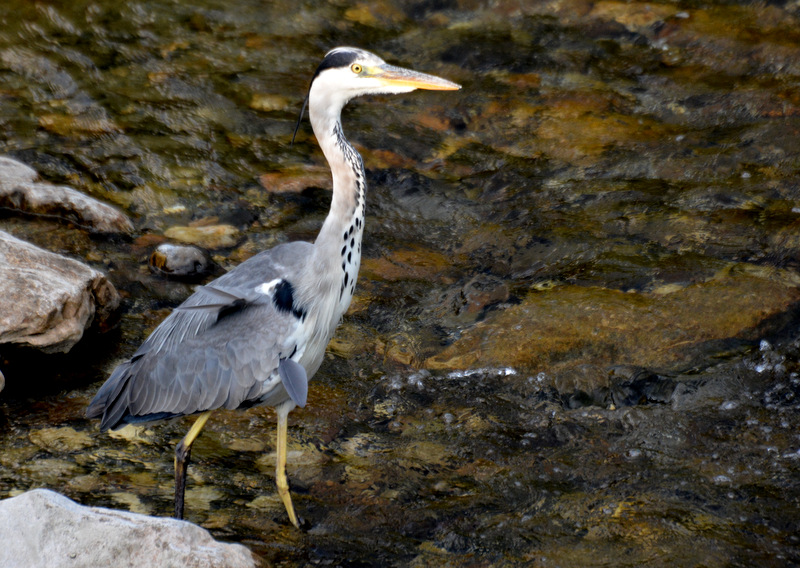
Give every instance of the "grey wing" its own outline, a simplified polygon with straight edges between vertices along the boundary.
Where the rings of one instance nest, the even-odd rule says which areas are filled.
[[[101,429],[118,427],[126,423],[160,419],[222,407],[231,408],[262,403],[276,404],[290,397],[281,383],[280,363],[304,347],[298,344],[302,322],[290,312],[277,310],[269,297],[254,292],[255,287],[266,280],[294,275],[292,264],[303,259],[297,256],[308,252],[306,247],[285,245],[268,252],[253,258],[207,286],[200,288],[167,318],[143,344],[130,360],[118,366],[98,392],[87,411],[89,417],[102,416]],[[291,366],[293,386],[308,380]]]

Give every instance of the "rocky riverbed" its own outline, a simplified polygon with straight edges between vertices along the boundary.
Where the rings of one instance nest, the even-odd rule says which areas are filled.
[[[305,122],[292,146],[292,132],[313,69],[328,48],[345,44],[363,46],[396,63],[450,78],[465,87],[457,93],[421,93],[357,101],[344,114],[344,128],[366,159],[370,187],[362,269],[355,299],[312,386],[307,407],[291,414],[289,476],[305,532],[290,527],[274,490],[274,417],[269,409],[217,413],[194,448],[187,499],[187,517],[220,540],[239,542],[273,565],[406,566],[787,566],[800,564],[800,432],[798,299],[800,203],[800,12],[794,4],[687,2],[432,2],[311,3],[228,1],[42,4],[11,0],[0,8],[0,154],[28,165],[41,183],[70,188],[122,212],[133,224],[115,235],[80,221],[66,197],[46,211],[0,209],[0,230],[101,273],[119,294],[118,323],[107,334],[89,326],[68,353],[49,354],[1,344],[0,366],[6,385],[0,397],[0,498],[45,486],[84,504],[165,517],[171,509],[172,448],[188,426],[182,421],[102,435],[83,417],[86,405],[117,360],[131,355],[145,336],[198,284],[275,243],[315,237],[330,196],[324,160]],[[162,244],[196,246],[183,269],[156,250]]]

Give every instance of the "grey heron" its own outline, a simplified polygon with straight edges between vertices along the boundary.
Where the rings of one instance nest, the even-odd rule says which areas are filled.
[[[402,94],[416,89],[455,90],[461,86],[442,78],[392,66],[368,51],[341,46],[327,53],[313,76],[306,100],[313,131],[332,171],[333,193],[329,212],[314,243],[292,241],[261,252],[205,286],[200,287],[178,307],[148,337],[130,359],[118,365],[87,407],[87,418],[101,418],[100,430],[116,429],[131,424],[200,414],[175,451],[175,517],[183,518],[185,484],[191,446],[215,408],[237,409],[261,405],[274,406],[277,414],[276,485],[291,522],[299,528],[285,473],[288,413],[306,404],[308,381],[319,368],[327,345],[352,299],[360,263],[365,209],[366,185],[363,159],[342,134],[341,111],[350,98],[370,94]]]

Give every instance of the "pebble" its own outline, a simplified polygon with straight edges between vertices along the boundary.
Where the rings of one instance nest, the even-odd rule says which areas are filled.
[[[149,266],[153,272],[170,277],[200,277],[210,273],[215,266],[208,252],[196,246],[190,245],[175,245],[167,243],[163,243],[156,248],[149,258]]]

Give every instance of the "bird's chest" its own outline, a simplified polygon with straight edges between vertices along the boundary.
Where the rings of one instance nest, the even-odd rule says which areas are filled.
[[[361,259],[361,238],[363,230],[363,216],[354,218],[353,222],[342,234],[341,246],[339,250],[339,262],[336,270],[338,277],[338,293],[337,299],[339,318],[347,310],[353,297]]]
[[[298,322],[293,339],[302,348],[299,350],[300,362],[311,376],[320,365],[325,349],[342,317],[347,310],[353,297],[360,264],[361,252],[361,237],[363,230],[363,217],[359,217],[342,229],[338,235],[338,243],[335,251],[316,275],[313,295],[308,307],[307,317]]]

